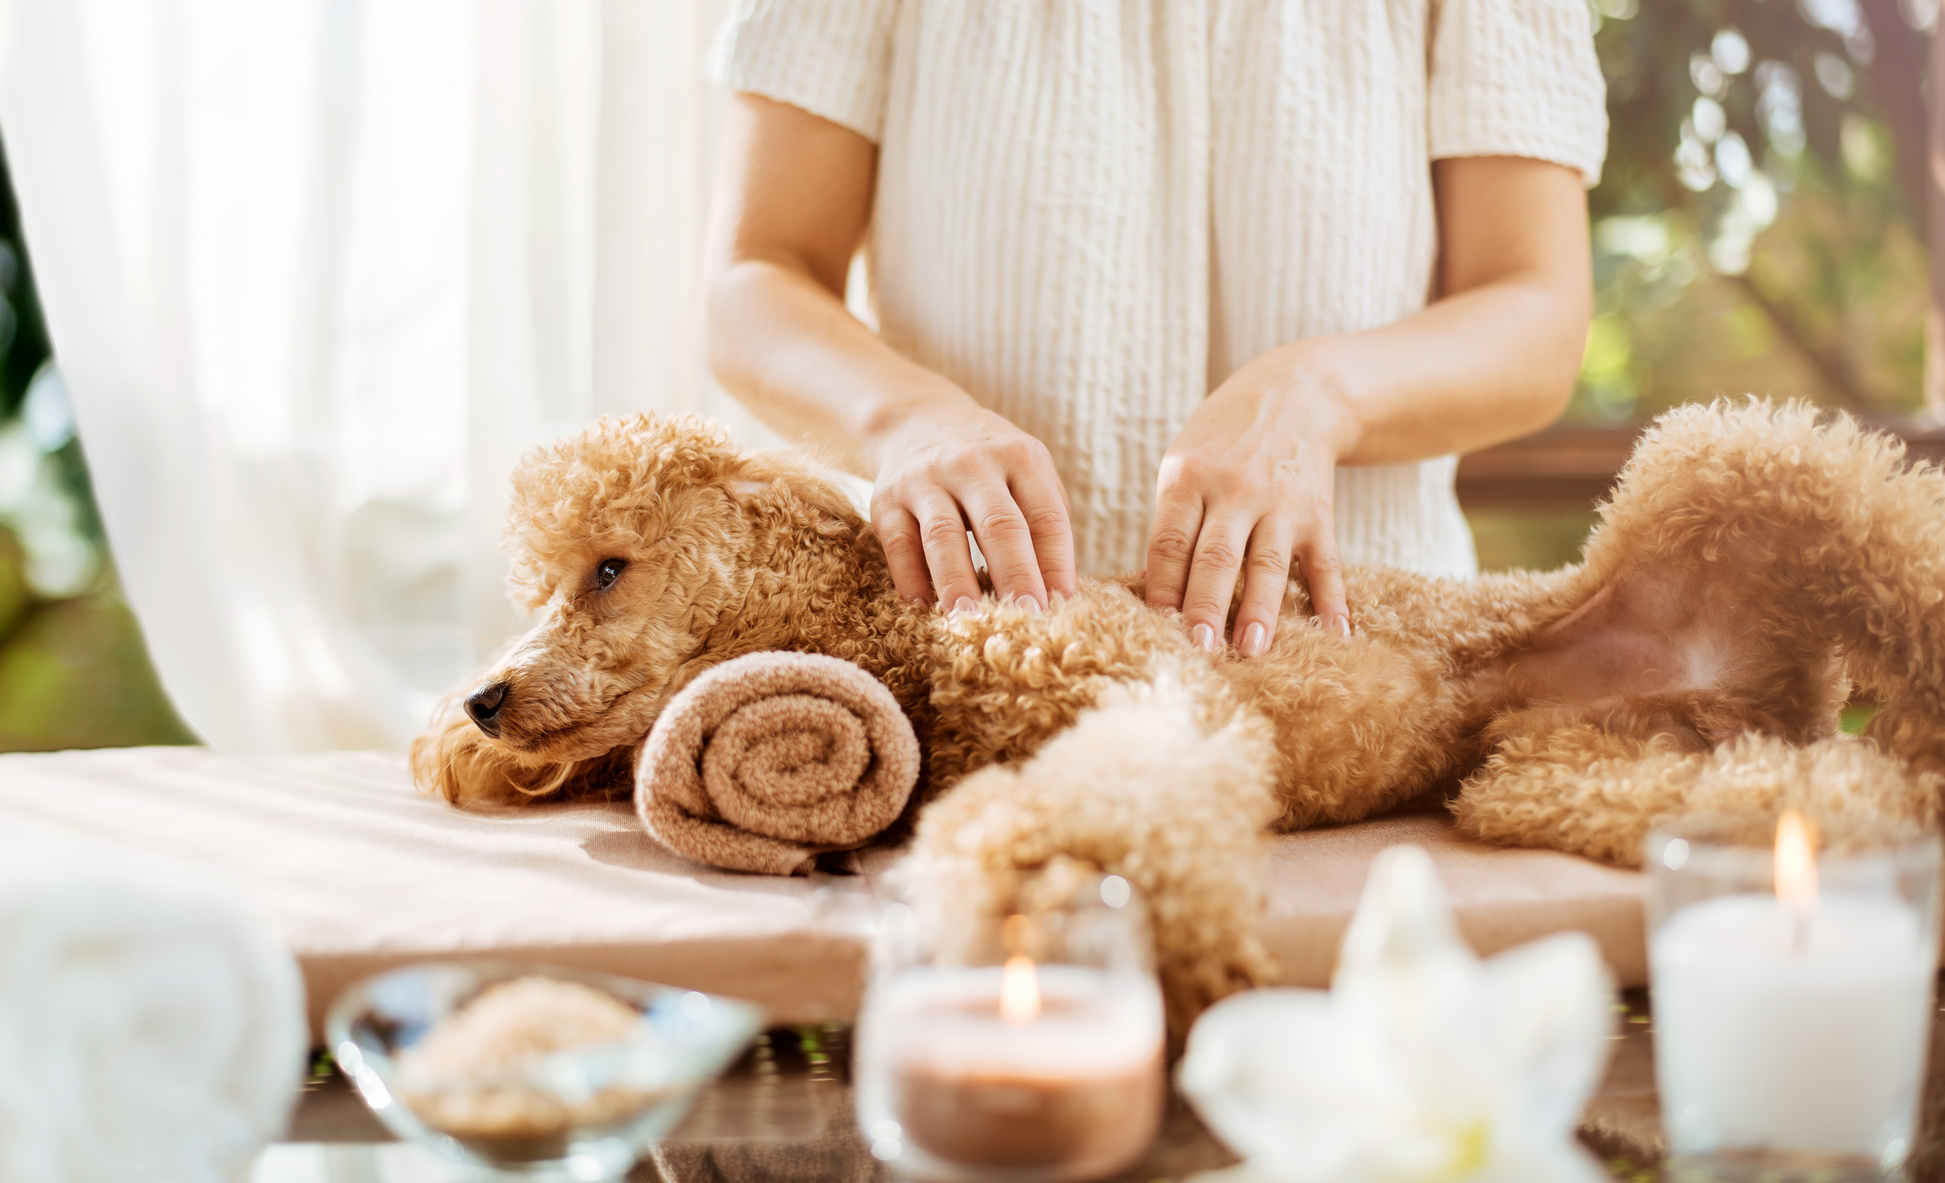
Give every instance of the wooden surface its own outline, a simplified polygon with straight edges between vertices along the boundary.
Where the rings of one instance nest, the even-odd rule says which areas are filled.
[[[1590,507],[1607,493],[1631,452],[1638,432],[1632,428],[1559,427],[1462,457],[1458,468],[1457,491],[1461,504],[1468,509],[1580,509]],[[1915,461],[1945,461],[1945,428],[1919,428],[1912,424],[1881,421],[1872,425],[1905,438],[1909,457]]]
[[[891,1177],[869,1154],[852,1118],[846,1034],[843,1028],[772,1031],[723,1079],[709,1089],[674,1136],[631,1172],[630,1183],[883,1183]],[[260,1163],[251,1183],[364,1183],[376,1179],[437,1183],[460,1177],[408,1148],[385,1144],[388,1137],[342,1080],[334,1074],[315,1077],[297,1111],[289,1144],[273,1148]],[[1624,994],[1606,1078],[1583,1118],[1580,1136],[1616,1180],[1641,1183],[1661,1178],[1661,1130],[1654,1082],[1653,1027],[1645,990]],[[1157,1183],[1228,1165],[1234,1161],[1179,1101],[1171,1107],[1161,1136],[1144,1160],[1116,1183]],[[1935,1023],[1923,1127],[1908,1175],[1912,1183],[1945,1183],[1945,1026]],[[1844,1177],[1828,1173],[1825,1183],[1836,1183]],[[1678,1183],[1696,1176],[1669,1174]]]

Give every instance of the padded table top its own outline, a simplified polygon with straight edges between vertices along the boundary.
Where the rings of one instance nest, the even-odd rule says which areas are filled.
[[[501,956],[595,969],[753,999],[781,1023],[850,1019],[861,995],[871,882],[884,857],[869,859],[862,877],[783,878],[715,871],[668,852],[643,833],[627,804],[560,805],[465,813],[415,791],[401,757],[372,753],[233,755],[197,748],[139,748],[0,756],[0,826],[47,827],[103,843],[193,863],[232,882],[293,948],[306,978],[314,1034],[332,997],[359,977],[403,962],[446,956]],[[1274,842],[1261,932],[1289,985],[1325,986],[1371,860],[1386,846],[1409,841],[1429,848],[1469,942],[1486,954],[1565,928],[1592,933],[1623,985],[1646,982],[1640,876],[1569,855],[1483,846],[1460,839],[1443,813],[1428,811],[1278,837]]]

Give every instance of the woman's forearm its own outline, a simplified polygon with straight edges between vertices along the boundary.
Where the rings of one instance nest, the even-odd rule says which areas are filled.
[[[869,219],[877,148],[855,131],[760,95],[738,94],[725,119],[723,158],[705,260],[710,365],[721,383],[768,424],[876,482],[870,517],[898,592],[909,600],[962,608],[977,604],[983,589],[966,539],[976,537],[996,594],[1038,607],[1077,588],[1071,528],[1061,480],[1044,445],[992,411],[982,408],[959,386],[903,357],[850,315],[842,303],[846,274]]]
[[[1435,162],[1441,249],[1437,288],[1447,296],[1413,317],[1370,331],[1296,341],[1257,356],[1228,377],[1199,405],[1165,455],[1158,478],[1145,593],[1151,606],[1180,609],[1196,643],[1217,648],[1240,581],[1232,640],[1246,657],[1269,651],[1293,561],[1323,626],[1349,636],[1352,626],[1334,531],[1334,476],[1337,465],[1396,463],[1474,449],[1538,429],[1559,415],[1571,393],[1592,307],[1585,195],[1579,174],[1558,165],[1513,158],[1462,158]]]
[[[705,259],[708,360],[719,382],[767,424],[791,439],[815,443],[833,459],[862,476],[875,477],[883,463],[878,447],[910,415],[935,410],[966,411],[973,401],[954,384],[900,356],[847,312],[843,300],[849,265],[870,221],[877,148],[858,133],[785,104],[753,95],[736,95],[725,115],[721,164]]]
[[[1250,363],[1279,367],[1295,379],[1289,390],[1318,394],[1337,463],[1361,465],[1404,462],[1484,447],[1540,429],[1558,417],[1572,394],[1592,309],[1592,282],[1585,193],[1579,175],[1567,168],[1530,160],[1488,157],[1441,160],[1434,165],[1440,235],[1437,288],[1446,295],[1416,315],[1374,330],[1294,343]]]
[[[951,382],[899,355],[847,311],[840,299],[803,268],[781,260],[747,256],[714,270],[709,293],[709,360],[717,379],[761,420],[789,438],[811,441],[842,465],[861,476],[874,477],[882,461],[877,447],[911,415],[948,407],[972,409],[972,399]]]
[[[1398,463],[1481,448],[1539,430],[1557,418],[1570,398],[1584,346],[1590,298],[1572,286],[1516,275],[1440,301],[1402,321],[1366,332],[1300,341],[1265,355],[1250,364],[1286,368],[1292,389],[1313,392],[1337,413],[1324,413],[1337,463],[1359,465]]]
[[[709,310],[711,363],[720,381],[772,428],[822,447],[832,459],[877,482],[870,514],[895,584],[905,598],[960,609],[977,603],[982,588],[965,539],[970,528],[984,554],[996,593],[1038,607],[1077,589],[1071,533],[1060,479],[1044,446],[974,400],[958,386],[899,355],[848,313],[833,291],[804,269],[755,255],[714,270]]]

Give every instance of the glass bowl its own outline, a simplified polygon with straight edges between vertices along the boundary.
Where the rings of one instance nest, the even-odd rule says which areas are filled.
[[[381,1122],[397,1136],[492,1175],[590,1183],[622,1177],[646,1145],[667,1135],[684,1116],[701,1087],[727,1067],[763,1027],[763,1011],[746,1002],[604,974],[509,962],[455,961],[411,965],[366,979],[337,997],[326,1018],[326,1037],[339,1065]],[[498,1045],[454,1042],[480,1034],[488,1011],[501,1024]],[[573,1029],[582,1034],[565,1050],[547,1051],[548,1034]],[[464,1008],[498,986],[495,1000],[469,1013]],[[483,1048],[463,1071],[453,1072],[455,1047],[463,1065],[476,1046]],[[421,1041],[443,1029],[445,1038],[421,1047]],[[601,1032],[598,1042],[582,1042],[590,1031]]]

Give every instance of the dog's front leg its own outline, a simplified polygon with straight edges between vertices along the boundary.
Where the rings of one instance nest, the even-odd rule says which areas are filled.
[[[1145,893],[1172,1032],[1179,1038],[1199,1011],[1225,994],[1266,981],[1272,967],[1256,936],[1268,823],[1276,814],[1272,785],[1274,753],[1268,728],[1258,716],[1238,712],[1218,726],[1208,726],[1206,705],[1181,683],[1166,679],[1153,686],[1121,686],[1103,693],[1103,702],[1021,764],[991,767],[968,777],[922,813],[913,850],[898,874],[921,908],[947,930],[974,931],[1006,912],[1024,881],[1047,868],[1079,864],[1124,877]]]

